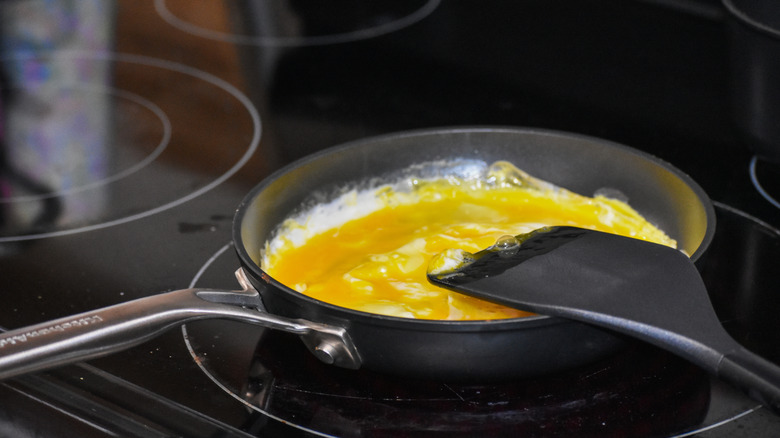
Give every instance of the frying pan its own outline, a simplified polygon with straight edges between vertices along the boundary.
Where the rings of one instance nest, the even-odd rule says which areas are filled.
[[[298,293],[269,276],[258,264],[260,251],[282,221],[314,205],[333,199],[348,189],[374,185],[402,176],[411,168],[432,170],[436,174],[470,172],[471,167],[504,159],[535,176],[587,196],[600,190],[619,195],[651,222],[667,232],[694,261],[701,258],[714,235],[715,211],[703,190],[684,173],[657,158],[628,147],[592,137],[545,130],[494,127],[423,129],[355,141],[303,158],[273,174],[251,190],[238,207],[234,220],[233,239],[241,266],[236,273],[243,290],[183,289],[4,333],[0,336],[0,379],[104,355],[141,343],[171,327],[196,319],[219,318],[238,320],[298,334],[312,353],[326,363],[347,368],[363,368],[418,378],[466,381],[486,381],[551,373],[591,362],[618,350],[625,343],[619,334],[565,319],[542,316],[486,321],[442,321],[409,319],[365,313],[331,305]]]

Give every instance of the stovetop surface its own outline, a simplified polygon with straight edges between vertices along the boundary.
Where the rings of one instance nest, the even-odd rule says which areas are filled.
[[[346,141],[402,130],[448,126],[523,126],[575,132],[626,144],[660,157],[689,174],[716,202],[719,229],[702,272],[723,323],[742,343],[779,364],[775,293],[780,282],[772,263],[780,250],[780,208],[780,166],[755,158],[732,127],[729,104],[728,39],[720,4],[706,0],[680,2],[603,0],[494,2],[423,0],[385,2],[193,1],[19,1],[0,4],[0,84],[3,122],[0,161],[0,326],[9,329],[188,286],[233,288],[237,261],[230,243],[233,211],[248,191],[276,169],[300,157]],[[174,330],[125,352],[0,383],[0,435],[145,436],[377,436],[484,435],[593,436],[771,436],[780,430],[780,420],[744,396],[676,358],[638,343],[606,362],[535,380],[477,385],[406,380],[362,371],[350,373],[312,362],[295,339],[235,323],[199,322]]]

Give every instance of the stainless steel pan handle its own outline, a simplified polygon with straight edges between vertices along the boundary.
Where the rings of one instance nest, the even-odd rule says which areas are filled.
[[[131,301],[6,332],[0,333],[0,380],[6,378],[111,354],[145,342],[169,329],[191,321],[210,318],[236,320],[297,334],[312,352],[323,362],[351,369],[360,368],[360,358],[345,328],[316,323],[307,320],[285,318],[265,312],[259,294],[249,282],[242,268],[235,273],[243,290],[183,289]]]

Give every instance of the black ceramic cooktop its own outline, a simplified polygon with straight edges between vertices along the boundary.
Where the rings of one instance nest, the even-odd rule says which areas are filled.
[[[780,364],[778,319],[780,279],[773,263],[780,254],[780,167],[754,155],[733,127],[729,101],[729,37],[721,4],[710,0],[464,1],[432,0],[376,1],[63,1],[20,0],[0,3],[0,84],[2,116],[0,158],[0,328],[9,329],[175,289],[196,286],[234,288],[237,262],[231,243],[231,222],[236,206],[251,188],[284,164],[338,143],[379,134],[428,127],[490,125],[544,128],[585,134],[636,147],[672,163],[695,179],[716,202],[718,229],[702,270],[718,314],[729,331],[749,348]],[[315,361],[295,338],[238,323],[203,321],[178,328],[119,354],[0,382],[0,436],[262,436],[644,436],[767,437],[780,433],[780,419],[737,391],[708,377],[702,370],[657,349],[636,342],[605,360],[562,373],[532,379],[478,384],[422,381],[330,367]]]

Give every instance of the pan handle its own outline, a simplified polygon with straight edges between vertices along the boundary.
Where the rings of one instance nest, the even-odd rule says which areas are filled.
[[[191,321],[210,318],[236,320],[297,334],[312,352],[323,362],[356,370],[360,365],[360,358],[345,328],[312,322],[307,320],[285,318],[265,312],[258,293],[250,284],[243,270],[239,269],[236,275],[243,289],[234,291],[209,289],[183,289],[143,298],[22,328],[0,333],[0,380],[31,372],[40,371],[84,360],[96,358],[130,348],[159,335],[169,329]]]

